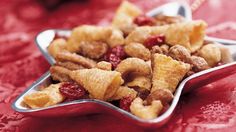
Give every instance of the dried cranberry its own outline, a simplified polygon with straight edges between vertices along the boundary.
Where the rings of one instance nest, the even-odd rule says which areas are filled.
[[[127,111],[130,111],[130,106],[133,100],[133,98],[129,96],[127,97],[125,97],[120,100],[120,108]]]
[[[66,98],[71,99],[79,99],[83,97],[86,93],[85,89],[77,84],[73,82],[67,82],[63,83],[60,87],[59,90],[63,96],[64,95]]]
[[[112,67],[113,69],[117,67],[117,66],[121,61],[121,59],[117,56],[114,54],[110,52],[109,52],[104,56],[104,60],[111,63],[112,65]]]
[[[149,37],[144,41],[144,45],[148,48],[151,49],[152,47],[156,45],[160,45],[165,43],[165,36],[163,35],[154,35]]]
[[[139,26],[143,26],[147,25],[151,26],[155,25],[155,19],[154,18],[143,15],[139,15],[141,16],[136,17],[133,22],[134,23],[138,25]]]
[[[113,69],[117,67],[117,66],[121,61],[123,59],[126,57],[126,54],[124,50],[123,46],[118,46],[111,48],[104,56],[104,60],[110,62],[112,65]]]
[[[119,45],[120,46],[113,47],[110,52],[114,54],[121,59],[124,59],[126,56],[126,54],[124,50],[124,47]]]

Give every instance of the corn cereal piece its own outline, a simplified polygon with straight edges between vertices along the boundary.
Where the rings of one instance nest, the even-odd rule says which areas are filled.
[[[134,28],[133,19],[138,16],[142,14],[142,12],[139,8],[132,4],[127,1],[123,1],[122,3],[117,10],[115,15],[112,21],[112,26],[113,26],[120,29],[124,32],[129,32],[133,30]]]
[[[137,58],[128,58],[120,62],[115,70],[121,73],[123,78],[129,73],[137,73],[139,75],[149,75],[151,72],[151,68],[144,60]]]
[[[63,101],[66,98],[59,92],[59,88],[61,84],[60,83],[58,84],[52,84],[46,88],[45,87],[42,91],[38,91],[34,93],[29,94],[25,96],[23,102],[29,106],[29,107],[34,108],[38,108],[50,106],[57,104]]]
[[[151,92],[156,90],[157,89],[168,89],[173,93],[175,90],[180,81],[182,80],[185,75],[190,69],[190,65],[185,63],[174,60],[170,57],[168,57],[165,55],[159,54],[157,53],[153,55],[153,71],[152,82],[153,86],[152,87]]]

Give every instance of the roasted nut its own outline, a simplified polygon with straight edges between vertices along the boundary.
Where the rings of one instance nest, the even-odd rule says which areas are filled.
[[[190,62],[191,55],[189,51],[184,47],[179,45],[174,45],[176,46],[172,46],[169,50],[169,51],[168,55],[174,59],[179,61],[186,62],[186,63]]]
[[[146,98],[147,104],[151,104],[152,101],[156,100],[160,100],[163,105],[168,103],[172,101],[173,97],[173,95],[170,90],[166,89],[156,89],[156,90],[151,92],[147,98],[147,100]]]
[[[206,62],[204,58],[197,56],[191,56],[191,58],[192,70],[195,72],[197,72],[208,69],[209,67],[208,63]]]
[[[210,67],[212,67],[216,65],[221,59],[221,51],[219,47],[215,44],[208,44],[204,46],[200,49],[199,54],[199,56],[203,57],[207,62]]]
[[[170,48],[168,45],[164,44],[160,46],[161,49],[163,54],[167,55],[169,51],[169,47]]]
[[[125,76],[129,73],[134,73],[140,75],[149,75],[151,72],[151,68],[144,60],[137,58],[128,58],[120,62],[115,70],[121,73],[123,78],[125,78]]]
[[[86,68],[92,68],[96,66],[96,62],[95,61],[85,57],[79,55],[75,53],[65,52],[62,52],[58,53],[58,54],[56,58],[57,61],[68,61],[81,65]]]
[[[143,45],[139,43],[131,43],[129,44],[124,47],[126,54],[127,54],[132,57],[136,57],[144,60],[149,60],[151,55],[150,51]]]
[[[152,101],[151,104],[152,105],[146,106],[143,105],[143,101],[142,99],[138,97],[139,98],[134,99],[130,106],[130,109],[131,113],[143,119],[152,119],[157,117],[160,113],[163,108],[163,107],[162,103],[158,100]]]
[[[145,89],[150,90],[151,86],[151,82],[150,78],[149,78],[145,76],[136,76],[132,81],[127,83],[127,86],[132,87],[138,87],[142,89]]]
[[[58,55],[57,54],[63,51],[65,51],[66,45],[66,40],[62,39],[57,39],[53,40],[53,42],[48,46],[48,50],[49,54],[53,56],[54,58]]]
[[[100,61],[102,62],[98,62],[96,66],[96,67],[100,69],[105,70],[111,71],[112,69],[112,64],[108,62],[104,61]]]
[[[60,66],[61,66],[67,69],[72,70],[84,69],[84,67],[75,63],[67,61],[68,62],[65,62],[57,61],[55,65]]]
[[[92,41],[94,42],[81,42],[80,45],[80,53],[83,55],[93,59],[99,59],[101,57],[107,52],[108,48],[107,44],[103,42],[98,42]]]
[[[59,66],[51,66],[50,69],[51,76],[53,80],[63,82],[67,82],[72,81],[70,77],[69,76],[69,72],[71,71],[63,67]]]
[[[156,53],[163,54],[163,52],[161,48],[157,45],[155,46],[153,46],[151,50],[151,53],[154,54]]]
[[[219,44],[220,49],[221,53],[221,62],[224,63],[228,63],[233,62],[233,58],[228,48],[224,46]]]

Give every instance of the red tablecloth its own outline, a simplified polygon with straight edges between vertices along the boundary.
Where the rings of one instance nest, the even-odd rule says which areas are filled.
[[[109,115],[93,115],[68,118],[48,119],[43,119],[31,117],[27,117],[16,112],[11,109],[11,104],[14,99],[36,79],[49,69],[49,65],[34,44],[34,38],[37,33],[48,28],[71,28],[77,25],[84,24],[95,24],[104,25],[108,24],[114,14],[115,10],[119,4],[121,0],[88,0],[67,2],[61,5],[57,8],[53,10],[47,10],[35,0],[1,0],[0,3],[0,90],[0,131],[144,131],[142,128],[129,124]],[[165,131],[201,131],[205,130],[212,131],[236,131],[236,75],[232,75],[206,86],[202,89],[190,94],[182,96],[174,117],[163,127],[154,130]],[[236,25],[235,23],[236,19],[235,10],[236,0],[228,1],[224,0],[206,0],[193,14],[194,19],[205,19],[209,24],[208,33],[211,35],[226,38],[236,39],[235,33]],[[171,0],[132,0],[132,2],[147,11],[147,10],[160,5]],[[189,4],[194,1],[188,0]]]

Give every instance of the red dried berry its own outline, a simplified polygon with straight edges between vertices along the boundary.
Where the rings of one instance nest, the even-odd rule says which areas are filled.
[[[125,52],[124,47],[119,45],[119,46],[114,47],[111,49],[111,53],[115,54],[115,55],[121,59],[124,59],[126,57],[126,53]]]
[[[104,60],[111,63],[112,65],[112,67],[114,70],[121,61],[121,59],[119,57],[114,54],[110,52],[109,52],[104,56]]]
[[[141,16],[136,17],[133,22],[134,23],[138,25],[139,26],[143,26],[147,25],[151,26],[155,25],[155,19],[154,18],[143,15],[139,15]]]
[[[60,87],[59,90],[63,96],[64,95],[66,98],[71,99],[79,99],[83,97],[86,93],[85,89],[77,84],[72,82],[67,82],[63,83]]]
[[[130,106],[133,100],[133,98],[129,96],[127,97],[125,97],[120,100],[120,108],[127,111],[130,111]]]
[[[165,43],[165,36],[163,35],[154,35],[149,37],[144,41],[144,45],[148,48],[151,49],[153,46],[163,44]]]

